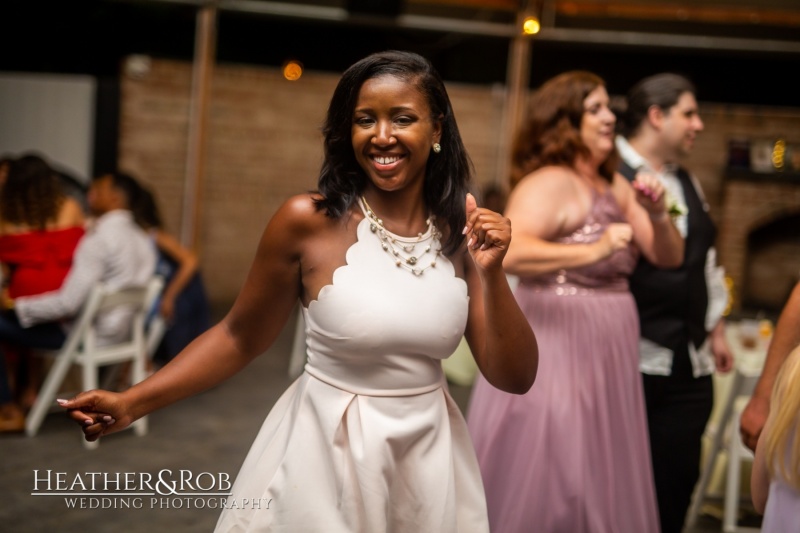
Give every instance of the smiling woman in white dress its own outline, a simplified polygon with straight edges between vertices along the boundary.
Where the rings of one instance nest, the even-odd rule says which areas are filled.
[[[399,531],[488,532],[486,505],[480,473],[463,417],[448,392],[441,364],[465,335],[481,373],[495,386],[512,393],[525,393],[534,382],[538,364],[537,342],[507,283],[501,264],[512,236],[509,220],[477,205],[469,190],[472,171],[443,82],[428,61],[416,54],[394,51],[370,55],[347,69],[333,94],[324,128],[325,158],[316,192],[287,199],[266,227],[248,278],[230,313],[152,377],[120,394],[94,390],[61,402],[91,441],[121,429],[147,413],[211,387],[239,371],[275,341],[299,298],[307,326],[308,360],[305,370],[273,407],[250,450],[232,489],[232,499],[271,499],[270,509],[227,509],[220,515],[217,531],[355,532]]]

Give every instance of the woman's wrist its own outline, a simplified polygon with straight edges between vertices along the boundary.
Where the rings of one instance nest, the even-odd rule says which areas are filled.
[[[651,212],[648,213],[649,217],[652,222],[664,222],[670,219],[669,214],[665,211],[660,211],[662,212],[656,214]]]

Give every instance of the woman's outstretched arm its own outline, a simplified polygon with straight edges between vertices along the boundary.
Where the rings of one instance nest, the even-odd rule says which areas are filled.
[[[299,266],[304,242],[313,223],[309,214],[312,210],[310,197],[295,197],[280,208],[264,231],[248,276],[231,310],[223,320],[192,342],[168,364],[149,378],[120,393],[98,390],[83,392],[71,400],[59,402],[82,427],[87,440],[95,440],[101,436],[121,430],[144,415],[212,387],[229,378],[269,348],[280,333],[296,304],[301,288],[300,270]]]
[[[171,322],[174,316],[175,300],[184,289],[198,270],[199,262],[196,254],[191,250],[185,247],[170,234],[160,229],[155,229],[155,241],[159,250],[178,264],[177,270],[163,292],[159,311],[167,322]]]

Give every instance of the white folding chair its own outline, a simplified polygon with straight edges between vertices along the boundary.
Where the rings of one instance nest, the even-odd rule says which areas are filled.
[[[151,318],[145,329],[146,348],[146,352],[149,359],[153,358],[166,332],[167,324],[163,317],[158,312],[156,315]]]
[[[145,317],[163,288],[163,279],[156,275],[145,286],[113,290],[100,283],[93,288],[61,349],[50,353],[56,355],[53,364],[26,419],[26,434],[31,437],[36,435],[45,417],[55,405],[55,400],[65,378],[72,365],[78,365],[82,368],[81,388],[87,390],[98,388],[98,376],[100,367],[126,362],[131,362],[130,376],[132,385],[146,378],[147,349],[145,335]],[[114,344],[98,346],[96,341],[95,322],[97,317],[110,309],[125,305],[133,312],[131,334],[128,340]],[[147,418],[143,417],[132,424],[137,435],[147,434]],[[85,447],[92,449],[97,447],[98,443],[84,441]]]
[[[737,523],[740,500],[740,471],[742,461],[753,460],[753,455],[742,443],[739,431],[739,419],[746,399],[750,397],[760,375],[747,373],[737,368],[718,423],[716,427],[710,427],[709,431],[712,441],[702,472],[694,491],[691,504],[687,514],[684,530],[686,533],[693,531],[703,506],[707,501],[716,499],[708,493],[708,488],[717,464],[718,458],[723,454],[727,454],[726,487],[724,498],[724,509],[723,532],[728,533],[741,533],[760,530],[759,529],[738,527]]]

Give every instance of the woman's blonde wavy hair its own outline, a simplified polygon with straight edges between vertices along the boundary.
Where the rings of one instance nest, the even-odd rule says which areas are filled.
[[[766,462],[771,478],[778,476],[795,490],[800,490],[800,345],[794,349],[781,366],[771,395],[770,412],[762,444],[766,446],[765,451]]]

